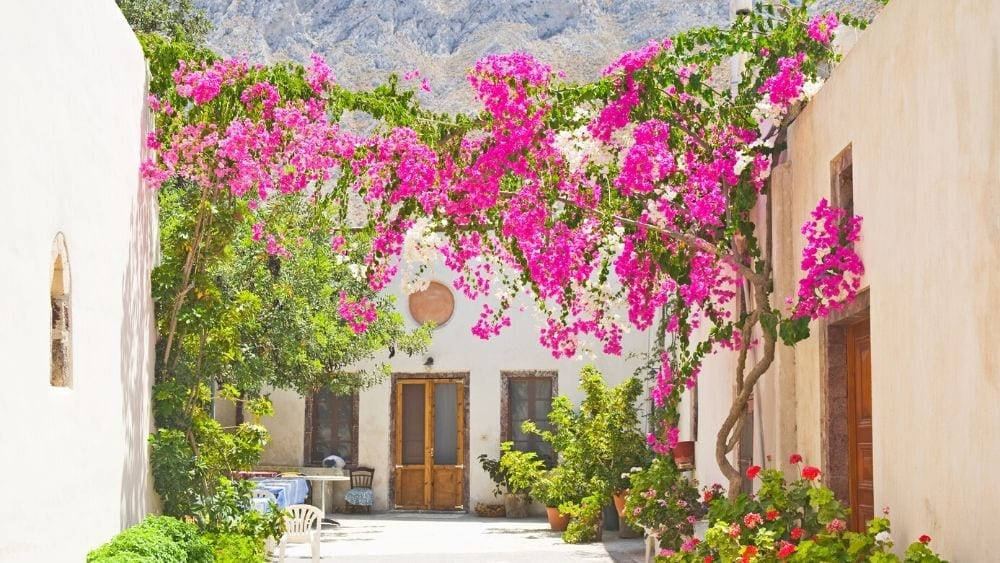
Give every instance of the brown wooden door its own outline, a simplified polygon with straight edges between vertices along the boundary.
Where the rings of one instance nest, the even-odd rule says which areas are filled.
[[[396,508],[450,510],[462,510],[465,472],[464,397],[463,382],[457,379],[414,379],[397,382],[396,396],[395,491]]]
[[[860,531],[874,515],[873,459],[872,440],[871,352],[869,319],[866,319],[849,327],[847,337],[848,367],[848,431],[849,453],[849,480],[852,530]]]

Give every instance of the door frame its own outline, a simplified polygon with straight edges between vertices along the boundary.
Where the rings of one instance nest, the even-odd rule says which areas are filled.
[[[396,450],[397,434],[397,412],[396,407],[398,382],[409,380],[427,380],[446,379],[459,380],[462,385],[462,402],[463,406],[462,419],[462,447],[463,455],[460,461],[463,465],[462,480],[462,503],[464,512],[470,512],[469,501],[470,489],[469,485],[470,441],[469,423],[470,401],[470,376],[469,372],[435,372],[413,373],[401,372],[392,374],[390,394],[388,406],[389,418],[389,437],[388,496],[388,505],[391,510],[396,510],[396,487],[395,489],[397,454]]]
[[[851,467],[849,447],[848,354],[847,343],[849,327],[866,319],[871,319],[870,304],[870,289],[866,287],[859,292],[855,300],[839,311],[832,312],[821,324],[826,330],[820,330],[821,337],[819,342],[823,366],[820,381],[820,414],[819,418],[821,431],[821,465],[824,469],[825,483],[846,506],[851,502],[851,488],[850,475]]]

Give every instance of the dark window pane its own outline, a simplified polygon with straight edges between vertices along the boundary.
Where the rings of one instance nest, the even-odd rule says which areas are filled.
[[[403,445],[402,464],[424,464],[424,450],[425,386],[421,384],[404,384],[402,388],[403,401],[402,414],[402,439]]]
[[[547,417],[551,408],[552,394],[552,377],[547,377],[536,378],[514,379],[509,380],[509,391],[508,404],[510,437],[514,444],[515,449],[523,451],[535,451],[540,457],[552,460],[551,448],[540,437],[522,432],[521,426],[524,421],[531,420],[542,430],[551,429]]]
[[[354,400],[353,396],[343,396],[335,395],[328,390],[323,390],[313,394],[312,443],[310,459],[311,463],[321,463],[324,458],[332,454],[338,455],[348,461],[353,461],[355,452],[353,450],[355,423]]]

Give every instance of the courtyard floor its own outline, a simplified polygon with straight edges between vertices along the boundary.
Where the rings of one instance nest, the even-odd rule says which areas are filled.
[[[604,543],[573,545],[564,543],[557,532],[551,532],[544,518],[511,519],[499,518],[482,518],[465,514],[388,512],[375,514],[331,514],[341,525],[337,527],[324,523],[322,534],[321,560],[344,562],[472,562],[613,562],[639,563],[643,561],[644,544],[642,539],[620,539],[617,532],[604,532]],[[309,544],[289,544],[286,550],[286,561],[310,561]]]

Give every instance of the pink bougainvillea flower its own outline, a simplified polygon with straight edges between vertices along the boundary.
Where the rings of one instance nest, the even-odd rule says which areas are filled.
[[[839,26],[839,20],[836,14],[832,12],[829,12],[824,14],[820,14],[813,17],[808,24],[807,29],[807,34],[814,40],[825,45],[829,44],[837,27]]]

